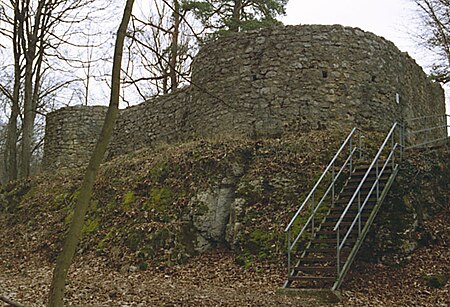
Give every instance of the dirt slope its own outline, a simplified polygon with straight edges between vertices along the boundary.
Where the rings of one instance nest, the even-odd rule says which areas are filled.
[[[96,185],[93,204],[84,231],[84,237],[80,252],[70,274],[67,295],[67,305],[140,306],[246,306],[315,305],[297,298],[277,295],[276,291],[282,284],[285,274],[284,237],[282,229],[317,176],[317,170],[324,167],[342,138],[340,133],[330,136],[315,132],[314,134],[285,140],[208,142],[195,142],[176,147],[145,150],[110,162],[103,166]],[[81,176],[77,171],[61,171],[42,175],[27,182],[20,182],[4,188],[0,195],[0,294],[28,306],[42,306],[48,291],[53,264],[65,230],[70,220],[70,212]],[[421,243],[397,264],[382,262],[383,246],[378,246],[372,260],[364,253],[357,261],[343,285],[343,306],[446,306],[450,304],[450,282],[438,287],[429,280],[435,275],[448,277],[450,272],[450,212],[447,189],[432,187],[445,196],[430,201],[437,204],[435,208],[425,209],[424,222],[413,234],[422,238]],[[222,174],[230,172],[238,164],[244,169],[235,190],[246,202],[240,222],[245,224],[239,237],[234,242],[213,242],[210,249],[203,253],[186,248],[180,249],[174,248],[183,243],[177,233],[182,233],[181,220],[199,208],[191,201],[198,191],[207,190],[223,179]],[[449,154],[447,149],[439,152],[420,152],[409,157],[409,167],[418,171],[415,178],[432,182],[434,177],[444,178],[448,174]],[[171,235],[164,241],[161,237],[146,235],[158,233],[162,229],[167,229]],[[415,194],[406,194],[408,201],[422,199]],[[157,248],[145,249],[156,244]]]

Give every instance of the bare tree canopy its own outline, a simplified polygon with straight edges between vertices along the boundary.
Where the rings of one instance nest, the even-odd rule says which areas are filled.
[[[81,47],[78,38],[83,25],[94,12],[103,8],[94,0],[12,0],[8,1],[0,0],[0,33],[6,57],[1,66],[2,74],[8,77],[0,79],[0,95],[7,98],[4,105],[9,111],[5,113],[9,116],[4,158],[5,180],[15,180],[19,175],[24,178],[30,176],[30,167],[36,146],[42,144],[42,135],[37,138],[36,123],[44,123],[41,115],[53,109],[56,96],[61,95],[64,89],[82,81],[74,71],[70,72],[70,67],[75,58],[70,56],[71,51]],[[71,99],[65,95],[65,104],[69,104]],[[20,147],[17,145],[20,139]]]
[[[445,84],[450,82],[450,0],[413,0],[420,9],[422,22],[424,23],[423,31],[420,35],[420,38],[425,46],[436,54],[436,61],[433,63],[431,77],[438,82]]]
[[[191,25],[194,21],[192,17],[187,16],[187,11],[183,10],[178,0],[158,0],[151,2],[148,10],[137,12],[132,16],[130,34],[131,39],[126,46],[127,65],[124,71],[124,89],[131,86],[135,88],[141,99],[146,99],[150,96],[164,94],[175,91],[190,74],[190,63],[197,50],[196,34]]]

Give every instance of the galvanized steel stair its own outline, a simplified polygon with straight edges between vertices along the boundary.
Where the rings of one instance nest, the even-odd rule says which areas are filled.
[[[310,288],[332,288],[337,278],[337,260],[336,256],[337,248],[337,232],[332,230],[336,223],[340,218],[343,212],[369,167],[369,166],[357,166],[347,182],[334,205],[323,219],[314,237],[307,245],[294,268],[286,286],[292,286],[294,282],[297,284],[293,286],[298,286]],[[357,228],[355,227],[347,239],[341,252],[340,263],[341,267],[346,262],[350,254],[351,249],[356,243],[358,236]],[[365,226],[377,202],[376,197],[370,197],[361,216],[361,228]],[[365,183],[361,186],[361,197],[365,198],[370,190],[377,177],[376,168],[370,171]],[[358,207],[350,208],[340,224],[341,226],[341,231],[345,232],[352,223],[358,212]],[[380,178],[380,184],[379,186],[381,190],[385,187],[393,171],[389,168]]]
[[[312,290],[316,288],[338,290],[369,230],[399,170],[399,164],[404,154],[405,149],[428,146],[437,146],[449,144],[449,115],[434,115],[408,119],[402,124],[394,123],[373,158],[362,148],[362,131],[356,128],[351,131],[297,211],[286,228],[287,240],[288,275],[283,288],[300,288]]]
[[[403,127],[395,123],[380,146],[374,158],[369,160],[363,158],[362,137],[362,132],[355,127],[350,133],[289,224],[286,228],[288,247],[288,276],[283,288],[295,287],[306,288],[330,288],[334,290],[339,288],[365,237],[398,171],[398,162],[401,158],[403,151]]]

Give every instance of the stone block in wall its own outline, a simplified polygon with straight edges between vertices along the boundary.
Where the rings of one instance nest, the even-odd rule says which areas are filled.
[[[108,151],[109,158],[163,142],[178,142],[201,137],[218,137],[222,135],[244,135],[254,137],[280,137],[285,133],[299,133],[313,129],[351,129],[354,125],[367,130],[387,130],[394,122],[427,115],[443,115],[445,111],[443,89],[437,84],[433,84],[411,57],[401,52],[390,42],[373,34],[359,29],[339,26],[303,25],[264,29],[241,33],[221,38],[204,46],[194,60],[192,68],[192,80],[195,85],[177,91],[171,94],[152,98],[138,105],[121,110]],[[69,107],[50,113],[47,119],[44,154],[44,166],[48,168],[56,166],[77,166],[85,164],[94,145],[106,111],[106,107]],[[79,155],[70,155],[72,151],[79,151]]]

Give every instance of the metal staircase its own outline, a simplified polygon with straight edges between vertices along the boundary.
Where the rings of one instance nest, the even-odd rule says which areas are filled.
[[[412,148],[431,145],[437,142],[448,142],[447,130],[449,126],[447,122],[448,115],[431,117],[414,118],[404,124],[394,123],[373,158],[369,160],[369,155],[362,147],[363,132],[355,127],[349,134],[304,201],[286,228],[287,240],[288,275],[283,288],[296,287],[310,289],[317,288],[338,290],[367,234],[399,170],[399,164],[403,156],[405,148]],[[418,125],[417,121],[432,119],[432,125]]]

